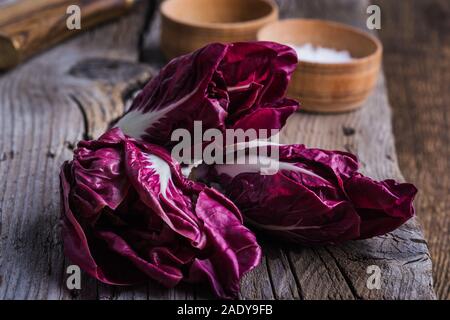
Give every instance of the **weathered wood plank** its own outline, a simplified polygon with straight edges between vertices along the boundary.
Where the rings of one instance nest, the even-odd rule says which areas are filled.
[[[362,241],[350,242],[339,247],[307,248],[300,250],[291,250],[289,254],[294,263],[300,290],[306,298],[342,298],[371,299],[375,298],[396,299],[434,299],[434,293],[432,289],[431,262],[426,243],[416,221],[411,221],[400,229],[385,236]],[[283,138],[285,142],[304,143],[311,146],[351,151],[359,156],[363,172],[377,179],[393,178],[403,180],[397,162],[391,124],[391,112],[387,99],[383,74],[381,74],[378,84],[373,94],[361,110],[351,113],[339,115],[316,115],[299,113],[290,119]],[[279,1],[283,18],[296,16],[325,18],[347,23],[364,28],[368,1],[345,0],[339,1],[323,0],[319,1]],[[381,268],[382,285],[380,290],[369,290],[366,285],[367,278],[366,269],[370,265],[376,265]],[[355,133],[350,135],[345,128],[352,128]]]
[[[271,285],[273,289],[274,298],[279,300],[294,299],[302,299],[303,297],[301,294],[295,278],[296,275],[292,272],[292,263],[288,254],[282,249],[283,245],[266,239],[267,240],[261,241],[261,245],[262,245],[266,254],[267,264]]]
[[[147,288],[142,292],[139,288],[125,289],[97,288],[97,282],[83,275],[82,291],[69,293],[65,288],[65,266],[69,263],[64,260],[58,226],[59,212],[59,190],[58,171],[63,161],[72,157],[72,149],[76,142],[86,136],[97,136],[107,128],[109,122],[124,111],[124,98],[131,89],[149,77],[149,68],[145,66],[136,67],[140,31],[143,27],[145,10],[141,7],[140,11],[115,23],[98,28],[39,56],[0,77],[0,218],[1,224],[0,241],[0,299],[64,299],[77,298],[81,299],[100,298],[120,298],[124,297],[147,298]]]
[[[450,98],[450,2],[445,0],[424,1],[420,0],[400,1],[376,0],[376,4],[380,5],[382,13],[382,28],[379,33],[385,47],[384,63],[389,97],[393,110],[393,124],[400,167],[406,178],[416,184],[420,191],[417,198],[416,206],[418,215],[430,248],[432,258],[435,290],[439,299],[450,299],[450,174],[450,132],[449,128],[450,118],[448,102]]]
[[[241,282],[241,291],[239,297],[241,300],[270,299],[274,299],[275,297],[273,288],[271,282],[271,278],[268,266],[267,252],[264,251],[263,257],[261,259],[261,263],[253,270],[245,275]],[[280,250],[276,249],[278,251]]]

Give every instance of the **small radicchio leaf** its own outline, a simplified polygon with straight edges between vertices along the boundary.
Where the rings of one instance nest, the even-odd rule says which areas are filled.
[[[183,194],[183,192],[175,187],[172,178],[171,168],[164,160],[154,154],[150,154],[142,152],[132,142],[127,142],[125,146],[125,157],[127,165],[127,173],[134,188],[138,193],[143,203],[153,209],[165,223],[178,233],[191,240],[193,245],[200,248],[204,247],[206,239],[200,231],[200,227],[193,211],[193,206],[189,197]]]
[[[261,256],[261,251],[256,242],[256,238],[247,228],[242,225],[239,210],[231,203],[227,206],[220,205],[226,198],[212,189],[205,189],[199,196],[197,203],[196,210],[197,215],[201,218],[204,223],[204,229],[210,240],[208,246],[214,253],[206,259],[196,259],[190,271],[190,279],[204,279],[208,281],[215,292],[219,296],[230,298],[236,297],[239,291],[239,279],[248,271],[254,268],[259,264]]]

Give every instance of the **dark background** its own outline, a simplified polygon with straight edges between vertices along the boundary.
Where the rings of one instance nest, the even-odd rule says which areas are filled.
[[[378,0],[373,2],[381,7],[382,28],[378,33],[384,45],[384,71],[386,76],[389,98],[393,111],[393,125],[400,168],[406,180],[415,183],[419,190],[418,198],[415,202],[418,216],[425,233],[432,257],[435,288],[438,299],[450,299],[450,247],[449,243],[450,205],[449,201],[450,187],[450,138],[449,121],[450,99],[450,0]]]

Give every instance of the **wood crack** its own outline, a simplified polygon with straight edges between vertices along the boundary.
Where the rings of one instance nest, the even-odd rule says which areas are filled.
[[[361,300],[362,299],[360,295],[358,293],[351,280],[344,269],[340,264],[336,257],[335,257],[333,253],[328,247],[324,247],[325,249],[329,254],[332,258],[335,263],[335,264],[346,283],[349,289],[352,293],[355,298],[359,300]]]
[[[80,112],[82,117],[84,130],[83,130],[82,134],[83,140],[91,140],[92,136],[90,135],[89,122],[87,112],[84,107],[81,101],[73,94],[69,94],[69,96],[72,101],[76,106]]]
[[[265,259],[264,263],[266,264],[266,267],[268,271],[269,282],[272,290],[273,297],[276,299],[277,299],[277,295],[275,285],[272,277],[272,273],[270,271],[270,267],[268,259]]]
[[[159,1],[149,1],[149,3],[146,8],[143,26],[139,32],[138,49],[138,61],[140,62],[144,62],[145,60],[145,49],[146,45],[145,43],[146,35],[148,34],[151,24],[151,23],[154,19],[154,18],[158,11]]]
[[[286,252],[286,255],[289,266],[290,271],[292,274],[296,283],[297,287],[297,291],[299,295],[301,301],[305,299],[303,294],[302,291],[302,286],[300,281],[295,271],[295,266],[289,253],[290,252]],[[282,250],[283,252],[286,250]]]

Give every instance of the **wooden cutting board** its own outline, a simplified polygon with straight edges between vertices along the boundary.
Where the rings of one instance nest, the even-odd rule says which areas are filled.
[[[158,49],[159,17],[148,14],[150,26],[144,33],[145,41],[139,41],[146,16],[142,8],[135,13],[113,24],[93,30],[61,45],[0,76],[0,217],[2,227],[0,231],[0,299],[201,299],[210,297],[208,291],[186,285],[171,289],[164,289],[152,282],[138,287],[126,288],[112,288],[83,275],[82,288],[79,292],[69,292],[65,287],[65,267],[71,263],[65,260],[58,228],[59,206],[58,168],[64,160],[71,158],[74,144],[84,137],[96,137],[106,129],[109,122],[121,114],[132,93],[150,74],[149,67],[138,63],[138,56],[147,56],[151,65],[156,68],[162,65]],[[350,242],[342,246],[309,248],[297,246],[285,247],[267,239],[260,239],[264,250],[264,257],[260,266],[246,276],[242,283],[241,299],[434,299],[430,255],[417,220],[412,220],[393,233],[367,240]],[[304,143],[310,146],[352,151],[359,156],[365,173],[377,179],[392,178],[403,180],[397,161],[384,79],[383,74],[374,93],[360,111],[338,115],[316,115],[300,113],[292,117],[283,133],[284,142]],[[307,16],[321,17],[352,24],[364,28],[368,1],[354,0],[339,0],[301,1],[279,0],[282,17]],[[366,269],[372,265],[378,266],[381,271],[381,289],[368,289]]]

